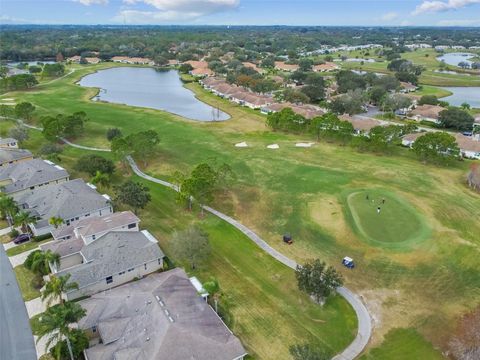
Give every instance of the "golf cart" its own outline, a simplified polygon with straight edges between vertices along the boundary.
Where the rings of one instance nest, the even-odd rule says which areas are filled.
[[[355,266],[353,259],[349,257],[344,257],[342,261],[342,264],[348,268],[353,269]]]
[[[283,240],[286,244],[290,244],[289,245],[293,243],[292,236],[288,233],[287,233],[283,236]]]

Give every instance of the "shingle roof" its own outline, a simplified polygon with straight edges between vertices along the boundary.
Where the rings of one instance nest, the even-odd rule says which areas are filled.
[[[0,145],[3,145],[12,143],[16,143],[17,141],[16,139],[12,138],[0,138]]]
[[[166,272],[153,274],[141,280],[123,285],[104,293],[100,293],[80,302],[81,306],[87,310],[87,314],[79,323],[79,327],[85,329],[97,326],[103,342],[86,350],[88,360],[139,359],[152,360],[156,359],[183,360],[189,359],[202,360],[232,360],[247,354],[241,343],[224,324],[209,305],[198,295],[183,269],[177,268]]]
[[[52,217],[59,217],[63,219],[69,219],[80,215],[98,210],[103,208],[109,206],[109,201],[94,189],[89,186],[81,179],[73,180],[58,184],[53,184],[47,187],[39,188],[31,190],[17,196],[13,196],[17,203],[21,205],[26,204],[25,210],[30,212],[40,217],[43,221],[37,222],[37,226],[42,225]]]
[[[12,183],[4,186],[3,192],[12,193],[24,190],[37,185],[48,183],[53,181],[66,179],[69,177],[69,173],[64,169],[58,166],[40,159],[33,159],[12,164],[0,170],[0,181],[10,180]]]
[[[80,251],[87,262],[59,272],[56,275],[61,276],[67,273],[71,274],[70,281],[75,282],[82,288],[102,280],[104,281],[107,276],[114,275],[145,263],[165,257],[157,242],[149,239],[150,234],[144,230],[140,232],[131,232],[127,231],[119,232],[110,232],[104,235],[87,245],[82,246]]]
[[[32,153],[28,150],[20,149],[1,148],[0,151],[0,164],[2,164],[7,163],[11,161],[15,161],[32,157]]]
[[[122,212],[118,212],[99,217],[92,217],[84,218],[70,225],[60,227],[52,232],[54,239],[64,238],[69,236],[74,238],[74,230],[76,229],[78,234],[82,236],[89,236],[103,232],[109,231],[119,227],[133,223],[138,223],[140,220],[132,211],[124,211]]]

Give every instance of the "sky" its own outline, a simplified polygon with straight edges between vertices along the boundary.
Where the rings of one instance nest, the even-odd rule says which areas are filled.
[[[173,24],[190,25],[302,25],[347,26],[480,26],[480,0],[119,0],[0,0],[0,24],[7,24],[150,24],[169,25]]]

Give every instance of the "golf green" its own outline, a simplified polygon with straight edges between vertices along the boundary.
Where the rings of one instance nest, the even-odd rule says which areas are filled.
[[[347,201],[348,207],[354,227],[363,238],[378,245],[388,246],[393,247],[409,245],[420,241],[428,235],[429,229],[422,218],[412,206],[402,199],[390,192],[374,189],[376,190],[361,190],[350,193],[347,197]]]

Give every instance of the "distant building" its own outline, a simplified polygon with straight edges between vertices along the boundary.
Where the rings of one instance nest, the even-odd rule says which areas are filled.
[[[471,137],[465,136],[461,134],[450,134],[455,137],[457,143],[460,150],[461,155],[466,158],[475,159],[480,159],[480,141],[476,140]],[[425,132],[421,132],[419,133],[414,133],[405,135],[402,140],[402,146],[412,147],[414,143],[417,139],[425,134]]]
[[[326,62],[326,63],[313,66],[313,71],[316,72],[326,72],[338,70],[341,67],[336,64],[332,62]]]
[[[0,148],[18,148],[18,142],[16,139],[10,138],[0,138]]]
[[[112,207],[110,199],[107,195],[100,195],[94,186],[86,183],[82,179],[77,179],[61,183],[49,185],[48,187],[37,188],[33,190],[29,190],[17,196],[14,194],[14,199],[22,210],[27,211],[38,219],[35,224],[29,224],[34,236],[44,235],[53,231],[54,227],[48,223],[51,217],[62,218],[67,226],[78,220],[92,216],[100,216],[112,213]]]
[[[162,273],[152,274],[140,280],[123,285],[106,292],[99,293],[79,302],[88,314],[78,322],[79,328],[84,329],[95,344],[84,351],[85,360],[110,360],[131,359],[154,360],[162,359],[175,360],[242,360],[247,354],[239,339],[232,333],[215,312],[197,292],[183,269],[178,268]]]
[[[401,89],[400,90],[401,93],[407,93],[416,91],[418,88],[417,86],[407,82],[400,82]]]
[[[148,58],[136,57],[119,56],[115,56],[110,59],[110,60],[114,62],[121,63],[129,64],[146,65],[154,65],[154,61]]]
[[[8,148],[0,148],[0,167],[3,167],[20,162],[33,159],[33,155],[30,151],[22,149]]]
[[[69,173],[61,167],[47,160],[37,159],[32,159],[30,160],[24,161],[9,165],[0,169],[0,191],[10,195],[18,196],[28,191],[54,184],[58,184],[69,180]]]
[[[282,61],[275,61],[275,69],[288,72],[293,72],[299,69],[299,65],[295,64],[288,64]]]
[[[409,113],[408,117],[414,120],[419,121],[427,121],[431,122],[438,123],[439,115],[441,111],[446,109],[437,105],[432,105],[426,104],[424,105],[419,105]]]

